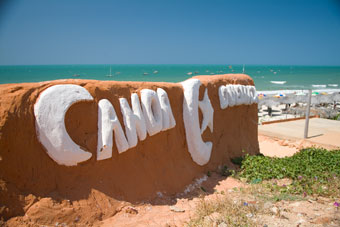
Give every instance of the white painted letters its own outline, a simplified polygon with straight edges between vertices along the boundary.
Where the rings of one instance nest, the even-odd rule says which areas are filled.
[[[162,112],[162,131],[164,131],[172,128],[175,127],[176,123],[175,119],[174,119],[172,111],[168,97],[167,93],[163,90],[163,89],[159,88],[157,89],[157,93],[161,108]]]
[[[77,85],[66,84],[64,85],[56,85],[48,88],[41,93],[39,98],[34,107],[34,113],[36,121],[36,129],[38,137],[41,143],[45,148],[49,156],[60,165],[72,166],[76,165],[91,158],[92,154],[83,150],[76,144],[72,140],[66,131],[64,119],[65,118],[65,114],[71,105],[80,101],[84,101],[93,100],[93,98],[85,88]]]
[[[210,100],[208,96],[208,89],[206,89],[204,95],[204,97],[202,101],[199,101],[199,107],[201,110],[203,114],[203,118],[201,130],[201,135],[205,131],[208,126],[211,132],[213,132],[213,116],[214,110],[212,107]]]
[[[126,139],[120,123],[114,108],[110,102],[106,99],[101,99],[98,104],[98,131],[97,154],[97,160],[101,160],[113,157],[112,156],[113,134],[114,131],[115,140],[117,148],[119,153],[121,153],[129,149],[129,145]]]
[[[97,160],[104,160],[112,157],[113,141],[113,136],[119,154],[138,145],[138,141],[144,141],[147,135],[152,136],[158,133],[172,128],[176,126],[176,122],[171,107],[168,95],[162,88],[158,88],[157,91],[142,88],[140,100],[136,92],[131,94],[131,107],[126,98],[119,98],[120,108],[123,118],[125,133],[115,111],[111,102],[107,99],[103,99],[98,102],[98,127]],[[72,166],[89,159],[92,154],[83,150],[76,144],[72,140],[66,131],[64,120],[66,112],[72,104],[80,101],[93,100],[93,98],[86,89],[80,86],[67,84],[69,85],[56,85],[49,88],[42,92],[34,107],[34,112],[36,119],[36,128],[39,140],[46,149],[49,156],[59,164],[63,165]],[[213,144],[209,141],[206,142],[202,140],[202,135],[208,127],[212,133],[214,128],[213,122],[214,114],[214,110],[208,94],[208,88],[205,89],[203,99],[199,101],[199,89],[202,83],[197,79],[190,79],[181,83],[184,91],[183,108],[183,117],[188,150],[194,162],[201,166],[207,164],[210,159]],[[223,85],[219,87],[218,92],[221,109],[244,104],[249,105],[257,102],[256,90],[254,86],[242,85]],[[202,112],[203,116],[201,128],[199,124],[199,107]]]
[[[212,142],[203,142],[201,135],[201,130],[199,126],[199,117],[198,113],[199,101],[199,89],[201,82],[197,79],[190,79],[181,83],[184,89],[183,112],[183,117],[186,135],[186,138],[188,146],[188,150],[191,155],[192,159],[199,165],[203,165],[207,164],[210,158],[211,154],[212,146]],[[208,126],[212,131],[213,116],[213,112],[209,106],[210,102],[208,95],[206,90],[204,98],[201,105],[201,108],[203,115],[202,129]]]
[[[256,90],[254,86],[246,85],[229,85],[223,86],[223,85],[219,87],[219,93],[220,105],[221,109],[223,109],[237,105],[243,105],[241,104],[249,105],[257,102]]]
[[[127,139],[129,144],[129,148],[132,148],[136,146],[138,141],[137,138],[137,134],[139,135],[138,136],[141,141],[145,139],[146,137],[146,128],[145,123],[144,116],[142,112],[138,96],[135,92],[131,95],[132,111],[129,105],[127,100],[125,98],[121,98],[119,99],[120,103],[121,111],[123,115],[124,122]]]
[[[98,135],[97,160],[107,159],[112,157],[112,146],[113,130],[115,133],[115,140],[119,154],[136,146],[138,142],[138,137],[140,141],[145,140],[147,133],[151,136],[157,133],[174,127],[176,124],[166,92],[162,89],[158,88],[157,93],[153,90],[145,89],[141,90],[141,95],[142,109],[139,100],[138,96],[135,92],[131,96],[131,109],[126,98],[119,98],[120,106],[123,117],[126,137],[125,136],[113,106],[108,100],[104,99],[99,101],[98,118]]]
[[[162,130],[162,111],[158,97],[156,92],[152,90],[148,89],[144,89],[142,90],[141,91],[141,101],[144,115],[145,119],[146,126],[148,133],[150,136],[154,135]]]

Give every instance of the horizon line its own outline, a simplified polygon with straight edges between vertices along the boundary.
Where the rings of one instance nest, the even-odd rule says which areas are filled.
[[[325,67],[323,66],[332,67],[340,67],[340,63],[339,65],[331,65],[325,64],[327,65],[301,64],[238,64],[240,63],[234,64],[230,64],[224,63],[226,64],[218,63],[210,63],[212,64],[206,63],[192,63],[188,64],[184,63],[164,63],[160,64],[140,63],[114,63],[112,64],[103,63],[99,64],[10,64],[6,65],[4,64],[0,64],[0,68],[2,66],[75,66],[96,65],[101,66],[120,65],[217,65],[224,65],[228,66],[232,65],[243,66],[241,65],[250,66],[299,66],[320,67]]]

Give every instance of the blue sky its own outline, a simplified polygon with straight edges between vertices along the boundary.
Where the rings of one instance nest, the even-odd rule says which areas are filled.
[[[0,65],[35,64],[268,64],[291,65],[340,65],[340,1],[273,0],[269,1],[237,0],[233,1],[223,0],[125,0],[118,1],[96,0],[0,0]]]

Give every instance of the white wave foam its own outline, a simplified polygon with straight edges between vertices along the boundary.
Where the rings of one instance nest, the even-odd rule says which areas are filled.
[[[271,83],[276,84],[280,84],[281,85],[286,83],[286,81],[270,81]]]
[[[326,88],[327,85],[314,85],[313,83],[312,87],[321,88]]]

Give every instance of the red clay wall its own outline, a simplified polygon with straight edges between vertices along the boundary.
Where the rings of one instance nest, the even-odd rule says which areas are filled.
[[[180,83],[99,81],[89,80],[61,80],[48,82],[13,84],[0,85],[0,177],[2,184],[12,185],[0,193],[0,199],[8,209],[2,212],[1,216],[9,217],[23,214],[25,203],[17,196],[10,196],[13,190],[18,194],[67,199],[77,201],[88,198],[94,188],[98,191],[115,200],[134,202],[154,197],[158,191],[164,194],[173,194],[181,191],[197,177],[201,176],[209,170],[213,170],[222,164],[230,164],[230,158],[242,155],[241,150],[254,154],[258,152],[257,123],[257,104],[230,107],[222,110],[219,103],[218,89],[220,85],[233,84],[254,85],[252,79],[245,75],[196,76],[201,81],[200,94],[202,100],[204,91],[208,87],[208,94],[214,109],[214,120],[213,133],[206,129],[202,136],[204,141],[211,141],[213,145],[210,161],[204,166],[197,165],[192,159],[188,151],[183,120],[183,89]],[[123,97],[130,101],[131,92],[138,92],[143,88],[153,89],[162,88],[167,92],[176,124],[174,128],[159,133],[153,136],[149,136],[143,141],[139,141],[136,147],[119,154],[114,146],[112,158],[96,161],[98,106],[99,99],[107,99],[113,104],[124,131],[124,126],[118,98]],[[33,108],[40,93],[45,89],[55,84],[75,84],[86,88],[93,97],[94,101],[75,103],[68,111],[65,118],[66,129],[74,142],[93,154],[91,159],[76,166],[68,167],[58,164],[50,158],[37,138]],[[199,120],[202,121],[202,113]]]

